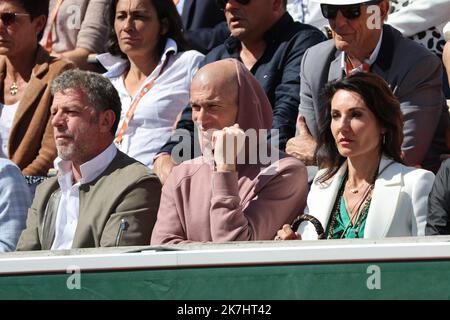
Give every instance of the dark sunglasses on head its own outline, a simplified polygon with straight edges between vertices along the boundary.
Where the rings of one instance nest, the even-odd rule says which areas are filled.
[[[361,14],[361,8],[363,5],[366,6],[373,5],[377,4],[381,2],[381,0],[373,0],[375,1],[370,1],[363,3],[348,5],[339,5],[321,4],[321,8],[322,14],[326,19],[335,19],[339,10],[342,14],[346,19],[352,20],[358,18]]]
[[[217,5],[218,3],[219,8],[223,10],[225,7],[228,1],[229,0],[217,0]],[[249,0],[234,0],[240,4],[245,5],[246,5],[251,1]]]
[[[5,26],[7,26],[11,25],[15,23],[18,16],[27,16],[30,14],[24,13],[19,13],[7,12],[3,12],[1,13],[0,14],[0,19]]]

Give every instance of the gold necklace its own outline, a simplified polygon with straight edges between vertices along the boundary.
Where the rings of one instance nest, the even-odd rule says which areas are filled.
[[[13,96],[14,96],[18,93],[18,89],[19,89],[16,83],[17,82],[13,82],[10,87],[9,90],[10,94]]]

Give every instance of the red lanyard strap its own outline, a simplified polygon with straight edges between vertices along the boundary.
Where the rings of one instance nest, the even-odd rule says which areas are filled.
[[[366,73],[370,72],[370,66],[367,62],[367,59],[363,61],[362,67],[361,71],[359,68],[354,68],[354,67],[349,57],[347,55],[345,58],[346,62],[345,60],[346,75],[348,76],[352,74],[352,73],[356,71],[360,71],[364,73]]]
[[[164,62],[158,75],[153,79],[143,88],[142,89],[139,94],[133,101],[128,111],[127,112],[122,124],[121,128],[115,140],[116,145],[117,144],[121,144],[123,139],[123,136],[128,126],[128,125],[132,118],[140,100],[146,93],[150,91],[150,90],[153,86],[155,82],[160,76],[163,72],[165,68],[166,67],[170,57],[170,54],[168,54]]]
[[[50,53],[52,52],[52,44],[53,46],[52,39],[52,35],[53,29],[56,25],[56,21],[57,17],[60,7],[63,2],[63,0],[57,0],[57,2],[53,11],[52,12],[50,20],[51,22],[49,31],[47,37],[45,45],[45,49]]]

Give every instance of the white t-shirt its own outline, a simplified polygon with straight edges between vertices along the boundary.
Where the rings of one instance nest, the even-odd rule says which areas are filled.
[[[108,53],[98,56],[99,60],[108,71],[105,76],[109,78],[119,94],[122,106],[121,118],[116,135],[120,131],[122,124],[134,98],[140,94],[141,90],[158,75],[165,60],[170,59],[164,71],[156,80],[153,87],[142,97],[124,134],[122,143],[118,146],[119,150],[136,159],[149,167],[153,169],[153,158],[159,150],[171,136],[174,123],[178,114],[185,108],[189,101],[189,91],[192,78],[204,56],[200,53],[194,50],[182,52],[177,52],[177,46],[174,40],[168,39],[165,50],[158,65],[145,81],[132,98],[126,89],[124,82],[124,75],[128,66],[128,61],[119,61]]]
[[[0,104],[0,137],[1,145],[0,158],[9,158],[8,149],[8,143],[11,129],[16,112],[20,101],[19,101],[12,105],[8,105]]]

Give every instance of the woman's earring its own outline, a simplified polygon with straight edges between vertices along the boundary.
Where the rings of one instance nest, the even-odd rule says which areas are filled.
[[[386,135],[387,134],[383,134],[382,143],[382,145],[385,145]]]

